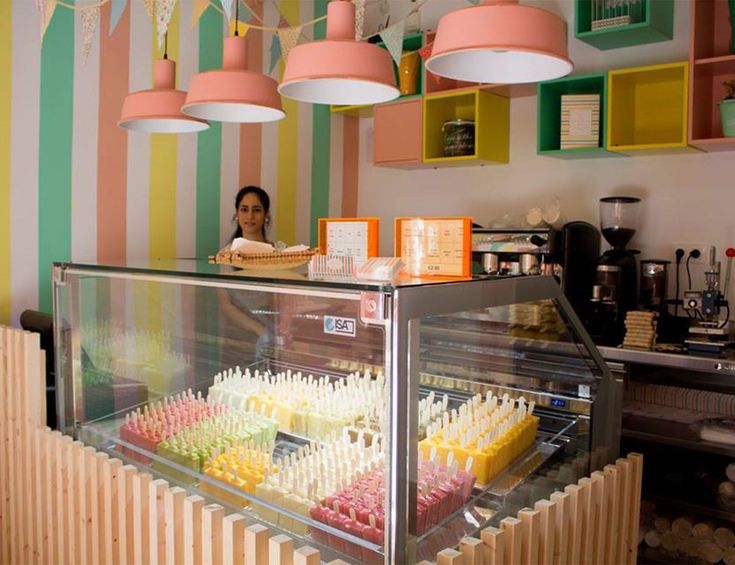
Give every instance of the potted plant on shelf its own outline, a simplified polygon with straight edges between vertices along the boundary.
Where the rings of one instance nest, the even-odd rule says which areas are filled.
[[[735,78],[732,79],[723,83],[726,93],[725,97],[720,103],[720,111],[723,133],[723,137],[735,137]]]

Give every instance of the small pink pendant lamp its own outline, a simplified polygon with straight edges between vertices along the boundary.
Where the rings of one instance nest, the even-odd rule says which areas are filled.
[[[453,11],[440,18],[431,55],[426,62],[426,68],[434,74],[458,80],[494,84],[509,84],[535,82],[563,77],[575,68],[567,53],[566,23],[562,19],[548,11],[533,7],[519,5],[517,0],[485,0],[485,4]]]
[[[285,117],[275,80],[263,74],[247,70],[247,54],[245,37],[234,35],[224,39],[223,69],[204,72],[196,75],[191,79],[187,97],[182,109],[185,114],[199,118],[224,122],[253,123],[277,121]]]
[[[186,92],[175,89],[175,83],[176,63],[164,55],[163,59],[156,60],[154,64],[154,85],[153,89],[127,94],[123,104],[119,126],[126,129],[148,133],[189,133],[202,131],[209,128],[209,124],[205,121],[189,117],[181,112],[181,107],[186,97]]]
[[[289,53],[282,81],[277,89],[283,96],[307,103],[336,104],[345,105],[382,103],[399,97],[391,56],[387,50],[367,42],[355,40],[355,5],[347,0],[332,0],[328,6],[326,39],[295,46]]]

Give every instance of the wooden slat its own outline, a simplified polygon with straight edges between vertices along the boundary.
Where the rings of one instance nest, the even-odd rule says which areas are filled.
[[[465,537],[460,541],[459,550],[463,557],[463,565],[483,565],[484,561],[484,543],[479,539],[471,537]]]
[[[202,520],[201,516],[204,505],[204,500],[201,496],[195,495],[187,497],[184,501],[184,565],[198,565],[202,560],[201,528]]]
[[[539,512],[540,520],[539,527],[540,531],[539,556],[538,560],[541,565],[549,565],[553,563],[554,559],[554,545],[556,533],[556,524],[555,520],[556,512],[556,503],[546,500],[541,500],[535,503],[534,509]]]
[[[183,562],[183,510],[184,500],[187,494],[185,490],[179,487],[171,487],[164,494],[165,520],[166,544],[166,561],[167,565],[178,565]]]
[[[46,544],[44,552],[50,558],[57,555],[57,542],[58,530],[56,526],[58,517],[57,512],[57,498],[56,493],[58,476],[57,472],[56,457],[56,448],[61,436],[60,432],[56,431],[52,431],[47,438],[45,449],[45,463],[46,473],[45,494],[44,496],[47,507],[45,511],[46,521]]]
[[[458,551],[451,548],[447,548],[437,553],[437,565],[463,565],[463,559],[462,554]]]
[[[22,332],[22,349],[20,362],[24,368],[18,373],[24,375],[19,387],[21,394],[21,438],[23,471],[22,476],[24,499],[22,503],[24,524],[23,530],[22,551],[24,563],[33,563],[33,548],[34,528],[33,505],[26,502],[33,497],[32,456],[31,432],[39,424],[35,416],[36,407],[33,403],[40,373],[39,362],[39,335],[28,332]]]
[[[309,546],[303,546],[294,551],[294,565],[321,565],[320,552],[316,549]]]
[[[617,467],[613,465],[606,465],[603,470],[606,481],[606,490],[607,521],[611,528],[619,528],[619,472]],[[619,563],[617,535],[609,537],[606,546],[607,546],[606,563]]]
[[[137,473],[136,467],[130,465],[124,465],[120,467],[117,476],[117,492],[118,496],[117,505],[118,512],[119,542],[118,546],[119,558],[119,564],[126,565],[133,562],[134,556],[133,513],[133,478]]]
[[[280,534],[272,537],[269,540],[269,561],[270,565],[293,565],[293,540],[288,536]]]
[[[96,491],[91,492],[93,506],[97,509],[93,511],[92,535],[94,536],[92,550],[93,559],[92,563],[102,563],[105,558],[107,544],[109,543],[105,535],[105,525],[104,515],[106,511],[105,500],[105,493],[104,480],[105,468],[108,464],[109,456],[103,452],[98,452],[95,454],[96,464],[96,475],[94,479],[96,487]]]
[[[593,513],[592,504],[592,486],[589,478],[581,478],[578,483],[580,490],[580,507],[582,515],[582,528],[581,530],[582,536],[581,562],[585,564],[592,563],[593,558],[594,540],[593,534],[596,526]]]
[[[224,508],[217,504],[208,504],[202,510],[202,561],[203,565],[221,565],[222,561],[222,523],[224,516]]]
[[[168,487],[168,482],[162,479],[157,479],[150,482],[149,497],[149,552],[151,565],[164,565],[165,561],[165,517],[164,494]]]
[[[516,565],[521,563],[522,540],[521,523],[517,518],[507,517],[500,521],[500,527],[505,533],[504,556],[504,561],[505,565]]]
[[[636,453],[630,453],[627,458],[630,462],[632,467],[632,483],[631,502],[632,506],[631,513],[631,521],[629,529],[629,549],[627,562],[632,565],[636,564],[637,558],[637,549],[638,533],[640,526],[640,516],[642,489],[643,459],[643,455]]]
[[[618,551],[617,555],[620,563],[627,563],[629,547],[629,542],[628,538],[630,519],[631,521],[630,494],[632,490],[631,471],[631,465],[626,459],[618,459],[615,464],[619,471],[619,481],[618,498],[619,508]]]
[[[245,517],[239,514],[232,514],[225,517],[223,521],[223,559],[224,565],[244,565],[244,534],[246,522]]]
[[[555,522],[554,551],[553,564],[560,565],[568,563],[569,533],[568,525],[569,519],[569,497],[566,493],[554,492],[551,496],[551,501],[556,505]]]
[[[580,497],[580,487],[575,484],[565,486],[565,492],[569,497],[568,506],[569,518],[566,524],[569,532],[569,538],[567,559],[572,565],[582,563],[582,513]]]
[[[83,500],[80,500],[81,510],[80,520],[81,534],[80,538],[81,554],[81,559],[80,563],[83,565],[94,565],[95,562],[92,553],[92,541],[97,533],[92,526],[94,512],[96,511],[95,497],[96,491],[96,461],[95,457],[96,451],[92,446],[85,446],[80,453],[80,479],[82,486]]]
[[[68,461],[66,457],[66,449],[73,441],[71,437],[67,436],[62,436],[56,444],[57,474],[57,490],[56,494],[57,506],[57,556],[60,565],[71,564],[69,549],[69,543],[67,539],[67,530],[65,526],[67,518],[67,510],[69,502],[68,483],[69,474],[68,465]]]
[[[521,523],[521,534],[522,538],[521,557],[521,561],[522,565],[537,565],[539,561],[540,529],[540,512],[528,508],[524,508],[518,512],[517,516]]]
[[[593,562],[598,565],[604,565],[607,545],[607,541],[609,537],[607,515],[605,503],[605,478],[603,473],[599,471],[594,471],[591,476],[592,486],[592,499],[594,506],[596,529],[593,535],[595,540],[595,550]]]
[[[0,448],[2,452],[0,458],[0,563],[7,564],[10,560],[10,553],[9,549],[10,539],[9,492],[9,470],[8,466],[10,461],[7,436],[8,419],[7,408],[8,399],[7,394],[8,380],[6,367],[7,353],[4,336],[6,329],[0,326]]]
[[[106,540],[103,562],[109,565],[119,565],[119,546],[120,542],[119,533],[118,488],[117,477],[122,466],[122,461],[116,458],[112,458],[107,460],[103,466],[103,470],[102,481],[103,481],[105,513],[103,519],[103,529]]]
[[[245,565],[269,565],[269,549],[268,545],[269,539],[269,533],[267,528],[260,524],[254,524],[246,528],[245,533]]]
[[[481,531],[481,538],[485,546],[485,563],[488,565],[501,565],[504,563],[505,543],[505,534],[503,530],[493,527],[488,527]]]
[[[150,537],[149,526],[149,501],[150,485],[152,481],[152,476],[148,473],[139,473],[132,478],[133,497],[133,532],[134,548],[133,563],[136,565],[148,565],[150,562],[150,550],[149,541]]]
[[[81,541],[80,506],[81,495],[79,481],[80,474],[79,467],[79,462],[84,445],[80,441],[75,441],[68,446],[66,455],[68,460],[68,478],[67,478],[69,497],[69,504],[67,510],[67,521],[66,526],[68,530],[67,536],[69,544],[69,558],[71,563],[77,564],[81,562],[80,539]]]
[[[16,456],[17,446],[17,399],[16,395],[18,379],[16,373],[14,350],[14,333],[6,330],[6,342],[7,379],[8,415],[8,443],[9,473],[10,539],[10,558],[13,563],[18,563],[20,555],[18,544],[19,531],[18,527],[19,507],[19,498],[12,494],[19,492],[18,483],[18,469]]]
[[[41,564],[46,563],[50,561],[50,557],[46,552],[46,546],[49,533],[46,527],[46,513],[48,509],[46,502],[46,464],[45,460],[46,450],[46,443],[50,436],[50,429],[47,427],[37,428],[35,446],[36,444],[37,463],[35,467],[35,479],[36,485],[34,502],[36,519],[37,524],[36,529],[36,551],[37,557],[34,563]]]

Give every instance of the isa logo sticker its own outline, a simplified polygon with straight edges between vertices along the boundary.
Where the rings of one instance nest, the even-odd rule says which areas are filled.
[[[331,316],[325,316],[323,325],[324,333],[329,334],[353,337],[356,335],[356,319]]]

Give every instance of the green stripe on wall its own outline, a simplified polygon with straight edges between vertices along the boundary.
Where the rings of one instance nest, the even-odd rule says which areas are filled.
[[[48,312],[52,310],[51,268],[54,261],[68,261],[71,257],[71,198],[74,58],[74,10],[57,7],[44,37],[41,53],[40,82],[38,218],[39,222],[39,310]]]
[[[220,208],[220,169],[222,130],[220,122],[213,121],[210,128],[206,131],[198,134],[197,145],[196,223],[196,257],[205,258],[211,254],[215,254],[220,247],[219,234]],[[207,9],[199,22],[199,71],[221,68],[222,62],[223,28],[221,15],[213,9]]]
[[[316,247],[318,243],[318,218],[329,217],[330,139],[330,122],[331,118],[329,105],[313,105],[312,155],[312,169],[311,181],[312,185],[311,200],[311,219],[310,242],[312,247]],[[328,0],[314,0],[314,19],[326,15]],[[314,39],[323,39],[326,35],[326,20],[323,20],[314,25]]]

